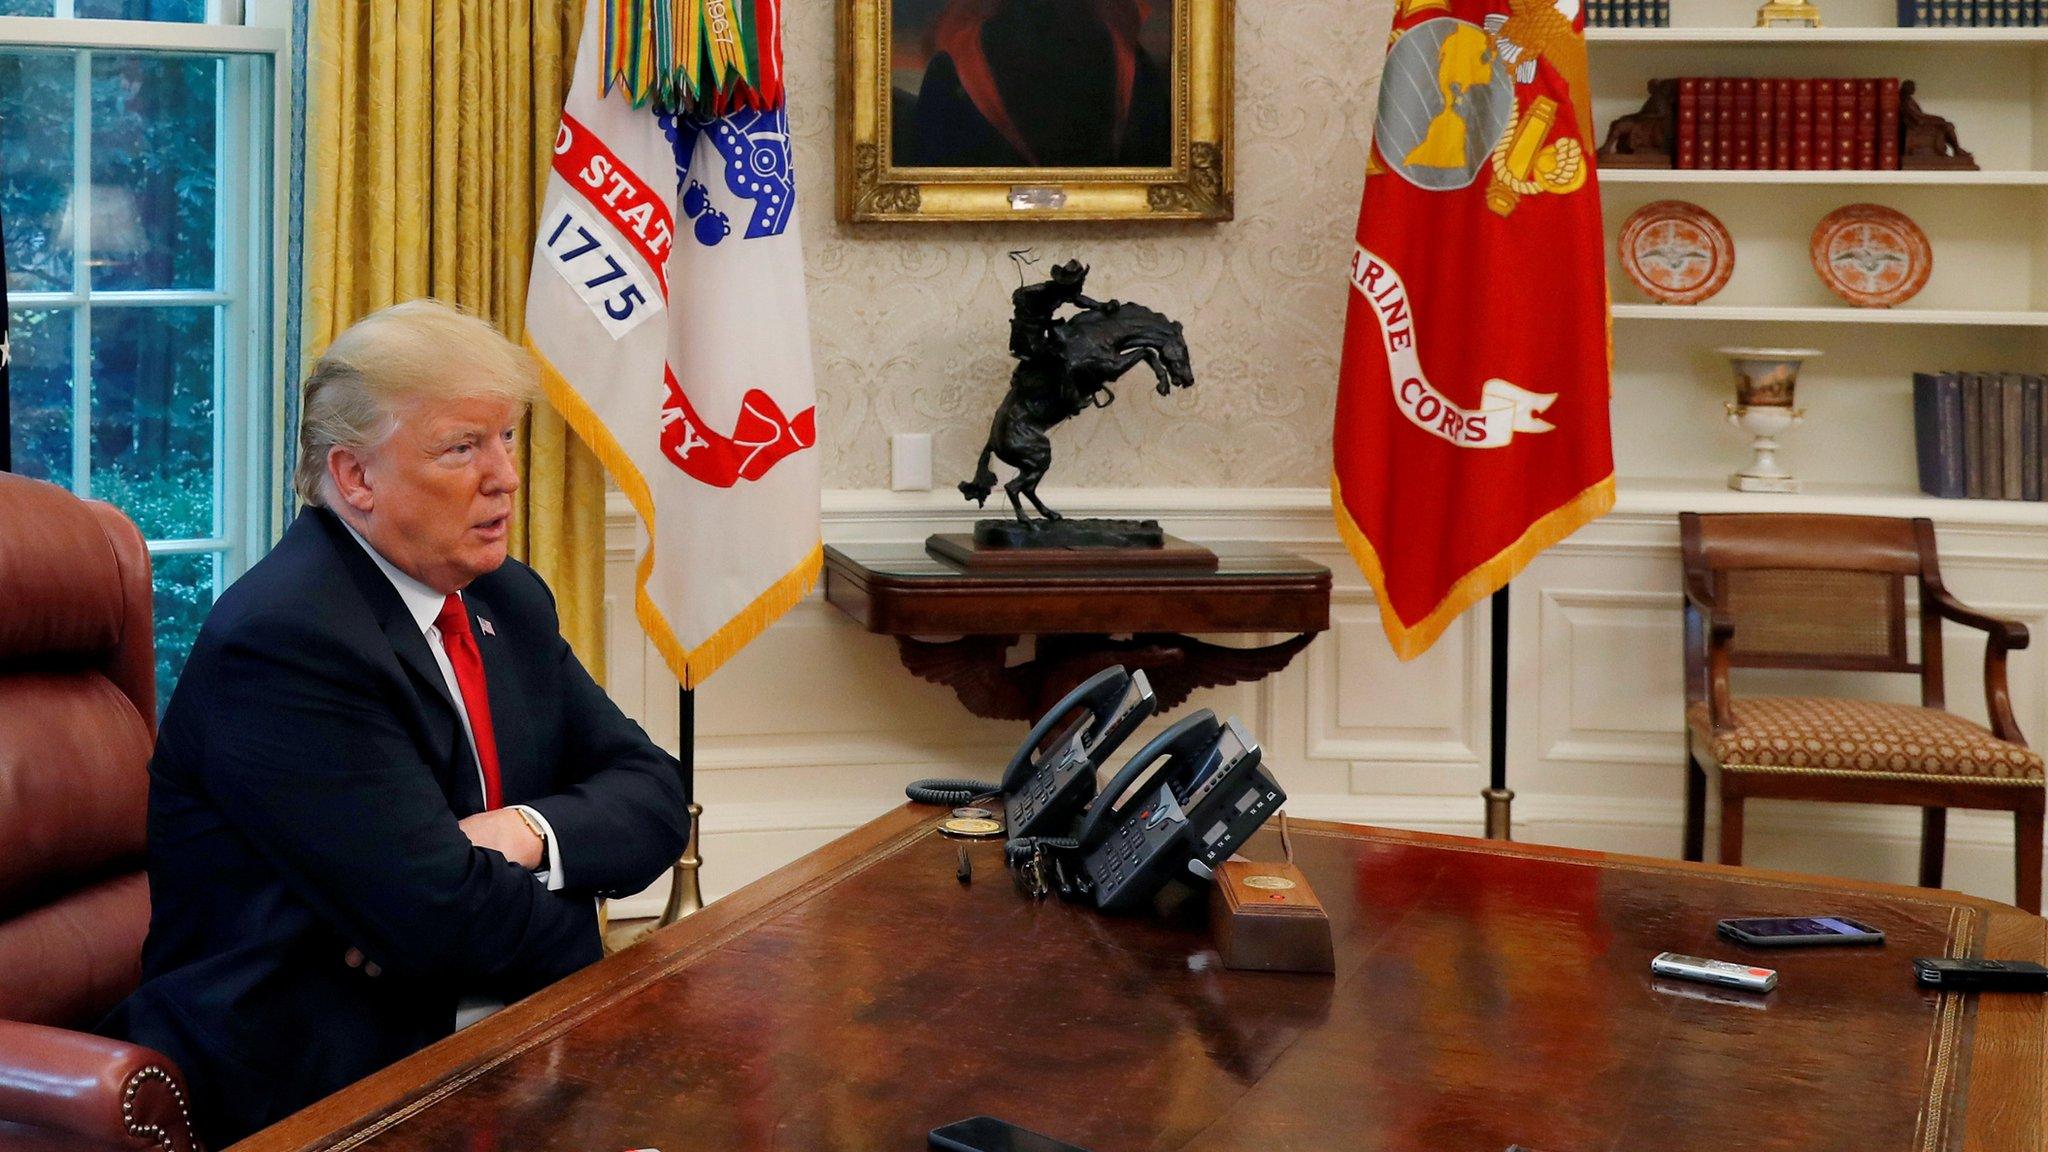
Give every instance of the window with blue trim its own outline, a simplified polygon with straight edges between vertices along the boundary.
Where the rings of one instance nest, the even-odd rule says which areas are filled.
[[[0,19],[0,224],[4,224],[11,347],[12,469],[114,504],[136,522],[149,542],[154,578],[159,708],[168,698],[204,616],[220,591],[266,547],[281,477],[275,456],[276,266],[277,49],[244,28],[194,29],[166,38],[165,24],[218,22],[222,0],[0,0],[0,15],[57,19]]]

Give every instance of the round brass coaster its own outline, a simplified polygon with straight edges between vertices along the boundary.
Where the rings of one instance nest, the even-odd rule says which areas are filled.
[[[953,817],[940,823],[940,833],[952,837],[966,839],[987,839],[1001,836],[1003,829],[1002,824],[994,819],[974,817]]]

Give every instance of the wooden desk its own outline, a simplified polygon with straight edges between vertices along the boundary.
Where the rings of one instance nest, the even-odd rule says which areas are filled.
[[[1147,671],[1163,712],[1177,706],[1195,689],[1255,680],[1283,667],[1328,624],[1331,577],[1326,567],[1271,548],[1245,544],[1215,545],[1219,563],[1215,571],[1112,566],[1080,570],[968,572],[927,554],[921,545],[849,544],[825,549],[825,598],[871,631],[896,637],[905,668],[926,679],[948,685],[971,712],[989,718],[1034,720],[1076,684],[1115,662]],[[1296,633],[1288,640],[1262,647],[1236,648],[1196,640],[1192,634]],[[1008,650],[1026,633],[1038,638],[1033,660],[1010,664]],[[950,642],[921,638],[959,636]]]
[[[358,1148],[379,1152],[575,1152],[835,1149],[916,1152],[930,1127],[983,1112],[1095,1149],[1499,1151],[1516,1142],[1547,1152],[1853,1152],[2041,1149],[2047,1080],[2042,996],[1936,996],[1913,985],[1909,957],[1945,953],[2043,959],[2048,921],[1963,895],[1296,821],[1296,855],[1333,917],[1336,977],[1222,971],[1213,963],[1195,899],[1170,918],[1117,919],[1016,893],[992,844],[973,845],[974,883],[956,883],[954,844],[933,833],[929,808],[904,807],[614,957],[236,1146],[238,1152]],[[1699,986],[1653,983],[1647,963],[1659,949],[1734,956],[1711,929],[1722,915],[1846,913],[1886,929],[1886,947],[1776,952],[1782,983],[1769,997],[1721,1003]]]

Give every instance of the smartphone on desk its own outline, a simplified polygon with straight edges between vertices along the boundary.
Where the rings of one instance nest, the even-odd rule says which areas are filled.
[[[929,1147],[947,1152],[1089,1152],[1083,1148],[1030,1131],[989,1116],[977,1116],[932,1130],[929,1134]]]
[[[1724,937],[1754,947],[1792,947],[1851,944],[1884,944],[1883,931],[1846,917],[1836,916],[1814,916],[1810,917],[1758,917],[1725,919],[1717,922],[1717,932]]]

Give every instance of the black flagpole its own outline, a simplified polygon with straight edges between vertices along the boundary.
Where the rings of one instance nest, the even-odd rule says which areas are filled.
[[[1490,839],[1511,840],[1511,805],[1514,794],[1507,787],[1507,737],[1509,622],[1509,586],[1504,584],[1491,595],[1490,786],[1482,792],[1485,803],[1485,836]]]
[[[700,879],[699,824],[702,808],[694,798],[694,731],[695,725],[694,690],[679,686],[679,740],[678,755],[689,820],[688,836],[683,854],[673,869],[671,894],[659,925],[667,926],[704,908]]]

